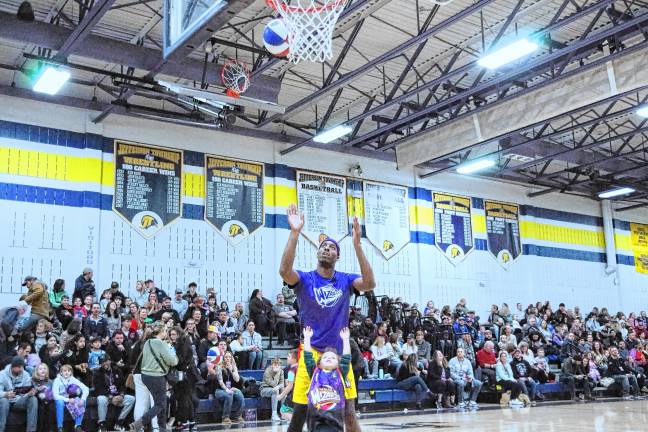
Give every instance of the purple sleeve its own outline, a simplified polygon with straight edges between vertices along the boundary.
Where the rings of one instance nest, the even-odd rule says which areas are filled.
[[[306,273],[300,270],[296,270],[297,275],[298,273],[299,279],[299,280],[292,288],[294,291],[296,293],[301,290],[301,287],[302,289],[304,278],[305,280]]]

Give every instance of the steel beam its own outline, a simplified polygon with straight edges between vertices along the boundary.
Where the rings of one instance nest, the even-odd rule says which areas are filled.
[[[62,61],[66,60],[68,55],[73,53],[76,48],[85,40],[95,26],[111,8],[115,0],[97,0],[92,6],[90,10],[86,13],[81,21],[68,37],[58,51],[54,58],[57,60]]]
[[[133,67],[139,70],[152,70],[159,62],[162,57],[162,51],[94,35],[89,33],[83,43],[75,48],[74,55],[85,58],[92,59],[112,64],[125,65]],[[38,21],[26,22],[18,20],[15,14],[0,12],[0,39],[10,40],[21,43],[26,43],[56,51],[60,50],[64,43],[71,34],[71,30],[48,23]],[[165,74],[171,76],[192,81],[201,81],[204,66],[203,62],[191,59],[184,58],[169,61],[165,67]],[[280,79],[263,76],[252,81],[251,85],[246,94],[252,97],[276,102],[280,88]],[[221,74],[221,65],[210,65],[213,69],[213,80],[210,84],[220,85],[220,81],[216,79]]]
[[[375,67],[397,57],[405,51],[421,43],[440,31],[448,27],[480,10],[495,0],[481,0],[442,22],[430,28],[426,31],[418,35],[391,49],[353,71],[344,75],[337,80],[304,98],[290,106],[286,109],[286,113],[280,116],[273,116],[267,119],[259,125],[260,127],[277,120],[282,119],[287,119],[305,105],[309,105],[317,101],[332,91],[351,82]]]

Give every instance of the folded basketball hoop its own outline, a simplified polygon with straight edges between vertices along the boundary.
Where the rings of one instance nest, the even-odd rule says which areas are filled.
[[[288,58],[292,63],[298,63],[302,60],[308,60],[316,62],[323,62],[332,58],[332,38],[335,25],[349,0],[331,0],[327,2],[315,0],[266,0],[267,4],[278,12],[285,22],[289,33],[288,43],[290,47]]]
[[[229,61],[222,67],[221,78],[223,83],[227,90],[227,95],[233,97],[238,97],[248,89],[250,85],[250,73],[248,67],[241,63],[234,61]]]

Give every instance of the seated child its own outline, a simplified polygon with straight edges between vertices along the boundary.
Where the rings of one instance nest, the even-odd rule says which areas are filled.
[[[340,336],[343,342],[343,353],[341,359],[337,354],[336,350],[332,348],[325,349],[316,366],[313,356],[310,343],[314,331],[309,326],[304,329],[304,360],[308,374],[311,379],[311,383],[308,392],[307,428],[309,432],[326,431],[344,431],[344,409],[345,401],[344,388],[349,387],[350,383],[346,382],[346,377],[349,371],[351,362],[350,333],[348,328],[343,328],[340,332]]]
[[[75,423],[76,432],[82,432],[81,426],[85,410],[85,405],[89,390],[87,386],[73,376],[73,371],[71,365],[63,365],[60,370],[52,385],[52,391],[55,402],[57,427],[59,432],[63,431],[64,411],[67,408]]]

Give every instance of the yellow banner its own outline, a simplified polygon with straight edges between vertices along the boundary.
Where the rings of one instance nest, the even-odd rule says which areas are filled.
[[[635,265],[636,271],[644,274],[648,274],[648,224],[630,223],[631,238],[631,242],[634,255]]]

